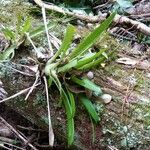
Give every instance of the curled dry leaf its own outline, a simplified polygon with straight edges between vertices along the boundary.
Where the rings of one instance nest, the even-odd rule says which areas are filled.
[[[129,65],[138,69],[143,69],[141,70],[150,69],[150,62],[146,60],[137,60],[132,58],[122,57],[124,58],[120,58],[116,60],[116,62],[121,64],[128,65]]]
[[[124,57],[122,58],[120,58],[115,61],[118,63],[128,65],[134,66],[135,65],[139,62],[138,61],[130,58]]]

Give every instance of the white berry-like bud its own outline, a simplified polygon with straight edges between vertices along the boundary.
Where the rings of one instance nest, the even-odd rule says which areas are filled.
[[[87,74],[87,76],[89,79],[93,79],[94,77],[93,71],[92,73],[90,70]]]
[[[103,94],[100,98],[105,102],[103,103],[107,104],[111,102],[112,98],[112,96],[108,94]]]

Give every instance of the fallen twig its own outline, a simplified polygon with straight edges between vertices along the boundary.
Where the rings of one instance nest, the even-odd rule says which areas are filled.
[[[3,144],[10,146],[19,150],[27,150],[25,149],[12,144],[7,142],[3,142]]]
[[[89,22],[100,22],[106,19],[105,17],[97,15],[96,16],[92,16],[80,14],[72,12],[68,11],[70,10],[64,9],[55,5],[49,4],[44,3],[42,0],[34,0],[35,3],[41,7],[61,13],[71,16],[72,16],[79,19]],[[117,23],[122,24],[126,23],[131,24],[131,25],[136,27],[136,29],[145,34],[150,36],[150,27],[149,27],[146,25],[140,22],[130,19],[125,16],[122,16],[117,14],[114,19],[114,22]]]
[[[30,89],[25,98],[25,100],[27,100],[30,94],[31,94],[37,83],[39,78],[39,71],[37,71],[36,76],[36,78],[33,84]]]
[[[123,16],[116,14],[115,19],[114,17],[114,22],[121,24],[126,24],[124,23],[130,24],[136,28],[136,29],[145,34],[150,36],[150,27],[149,27],[143,23],[127,18],[129,17]]]
[[[0,143],[0,147],[1,147],[7,150],[11,150],[11,149],[3,145],[3,143]]]
[[[6,65],[2,63],[0,63],[1,65],[8,68],[13,70],[14,71],[26,76],[31,76],[31,77],[35,75],[31,74],[30,74],[19,70],[10,66]]]
[[[41,7],[43,7],[47,9],[61,13],[65,15],[65,14],[71,16],[72,16],[79,19],[84,20],[88,22],[98,22],[102,20],[103,20],[105,19],[101,16],[92,16],[92,17],[87,15],[77,14],[79,13],[70,12],[69,10],[65,9],[62,8],[52,4],[47,4],[45,3],[41,0],[34,0],[35,3]]]
[[[20,91],[20,92],[17,93],[11,96],[4,99],[0,101],[0,103],[2,103],[14,98],[27,92],[32,88],[32,86],[30,87],[25,89]],[[36,86],[40,85],[40,83],[39,83],[34,86]]]
[[[41,132],[45,132],[45,130],[41,129],[35,129],[31,127],[26,127],[18,125],[17,124],[17,128],[20,128],[22,130],[32,131]]]
[[[19,137],[17,138],[19,138],[26,144],[32,148],[33,150],[37,150],[36,146],[35,148],[31,143],[29,143],[27,139],[26,139],[15,129],[3,118],[0,116],[0,119],[11,131]]]

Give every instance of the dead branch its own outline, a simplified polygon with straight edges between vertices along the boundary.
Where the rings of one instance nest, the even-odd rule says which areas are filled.
[[[97,16],[92,16],[80,14],[72,12],[68,11],[70,10],[64,9],[62,8],[52,4],[47,4],[45,3],[41,0],[34,0],[35,3],[41,7],[43,7],[47,9],[61,13],[83,20],[87,22],[94,22],[92,23],[100,22],[106,19],[102,16],[96,15]],[[136,29],[145,34],[150,36],[150,27],[149,27],[146,25],[142,23],[128,18],[129,17],[119,15],[117,14],[114,19],[114,22],[117,23],[122,24],[126,23],[131,24],[131,25],[136,27]]]
[[[27,100],[30,94],[31,94],[35,87],[38,81],[40,75],[38,74],[40,74],[39,71],[37,71],[36,76],[36,78],[33,84],[30,89],[25,98],[25,100]]]
[[[115,24],[116,23],[123,24],[125,23],[130,24],[136,28],[136,29],[145,34],[149,36],[150,36],[150,27],[149,27],[143,23],[130,19],[129,18],[125,16],[121,16],[117,14],[114,19]]]
[[[22,150],[27,150],[23,148],[22,148],[10,143],[6,142],[1,142],[4,144],[9,146],[10,147],[17,148],[15,149]],[[14,143],[14,142],[13,141],[13,143]]]
[[[0,100],[0,103],[2,103],[14,98],[27,92],[32,88],[32,86],[30,87],[25,89],[20,91],[20,92],[17,93],[9,97],[5,98],[2,100]],[[35,85],[35,87],[41,84],[39,83]]]
[[[0,119],[11,131],[19,137],[17,138],[20,138],[23,142],[29,146],[34,150],[37,150],[36,146],[35,148],[31,143],[29,143],[27,139],[26,139],[14,128],[3,118],[0,116]]]
[[[41,0],[34,0],[35,3],[41,7],[45,7],[43,8],[47,9],[61,13],[65,15],[73,16],[73,17],[89,22],[94,22],[92,23],[97,22],[104,20],[105,19],[101,16],[96,15],[98,16],[92,16],[92,17],[88,15],[83,15],[78,13],[70,12],[69,10],[65,9],[62,8],[52,4],[47,4],[45,3]]]

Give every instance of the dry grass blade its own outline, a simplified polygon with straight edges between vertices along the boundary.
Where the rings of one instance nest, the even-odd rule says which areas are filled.
[[[54,145],[54,135],[52,126],[51,119],[50,106],[49,98],[48,89],[47,80],[45,76],[43,77],[44,79],[46,93],[47,105],[48,109],[48,113],[49,127],[49,145],[52,146]]]
[[[15,148],[19,150],[27,150],[24,148],[22,148],[12,144],[7,142],[3,142],[3,144],[5,144],[11,147]]]
[[[30,94],[31,94],[37,83],[39,78],[39,70],[36,74],[36,78],[33,84],[25,98],[25,100],[27,100]]]
[[[3,118],[0,116],[0,119],[11,131],[19,137],[17,138],[19,138],[26,144],[34,150],[37,150],[36,146],[35,148],[31,143],[29,143],[27,139],[26,139],[14,128]]]
[[[45,27],[46,34],[47,36],[48,44],[50,52],[50,57],[54,56],[53,55],[53,50],[50,39],[48,31],[47,23],[46,18],[46,14],[44,5],[42,5],[42,11],[43,19]]]
[[[3,143],[0,143],[0,147],[5,149],[8,150],[13,150],[3,145]]]
[[[4,99],[0,101],[0,103],[2,103],[14,98],[27,92],[32,88],[32,86],[30,87],[25,89],[20,91],[20,92],[17,93],[11,96]],[[41,84],[39,83],[35,85],[35,87]]]
[[[29,35],[29,33],[26,33],[27,38],[30,42],[34,49],[37,54],[38,54],[38,51],[32,40]]]

